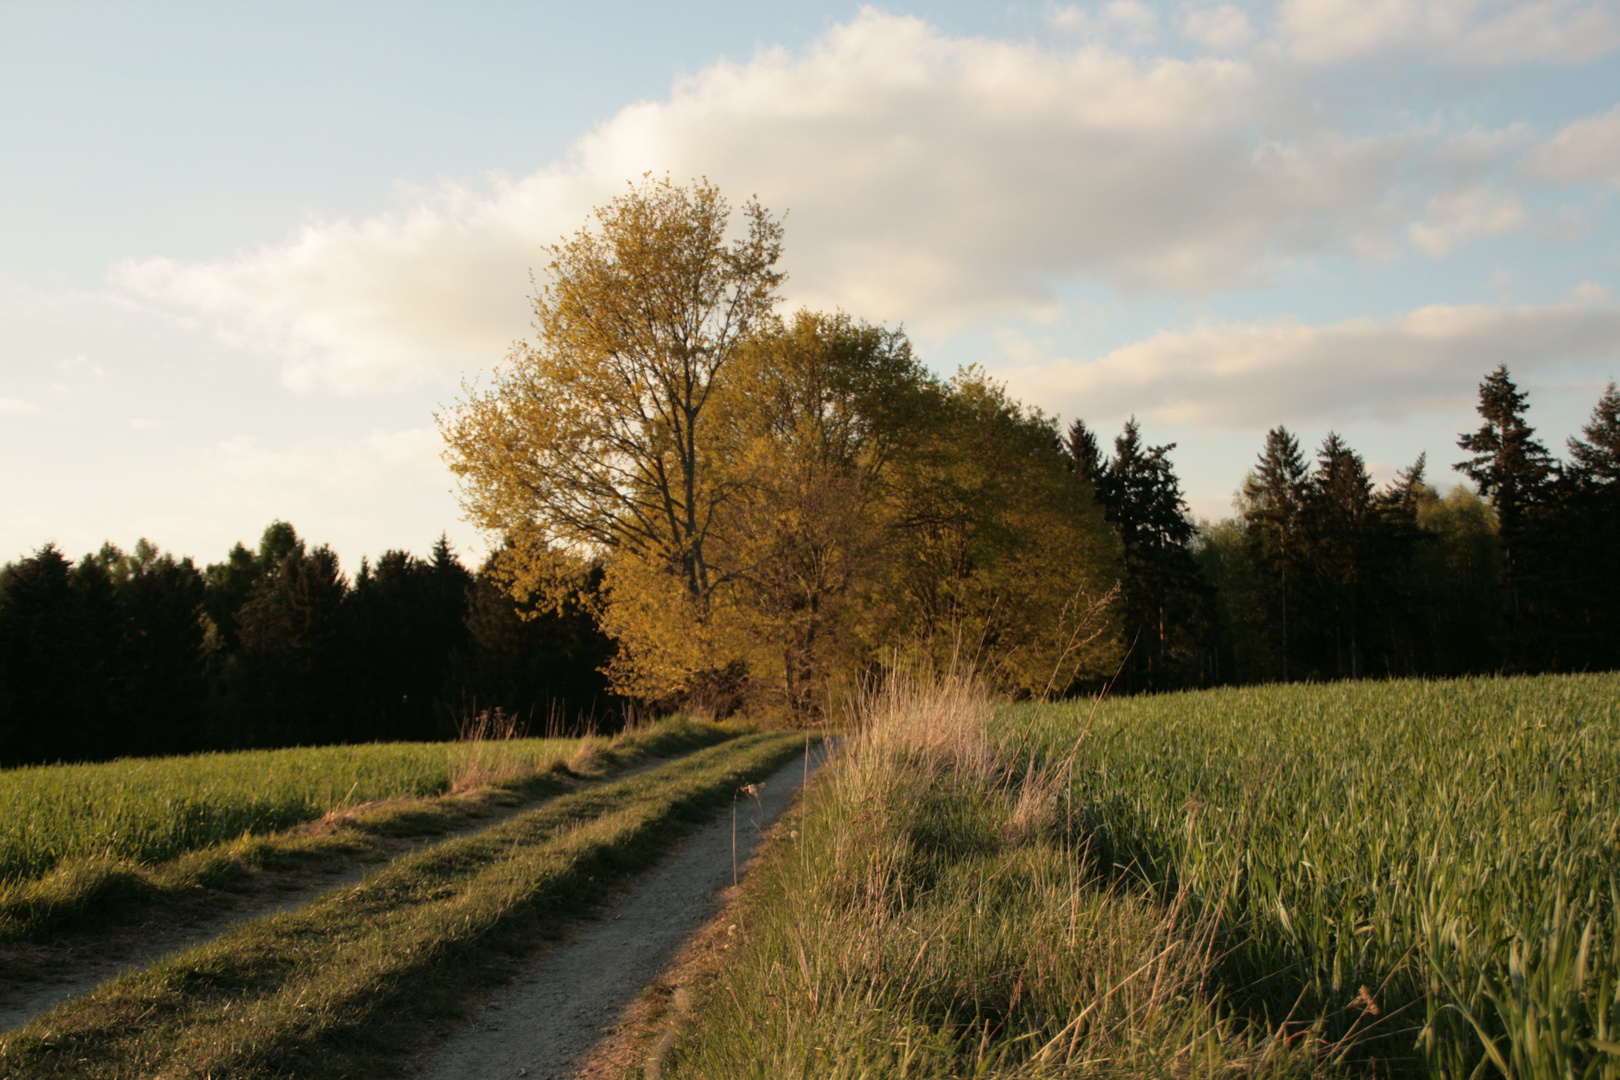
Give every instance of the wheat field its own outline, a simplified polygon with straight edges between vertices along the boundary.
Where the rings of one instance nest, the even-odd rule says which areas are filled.
[[[1013,757],[1075,761],[1068,799],[1096,854],[1123,876],[1186,896],[1219,920],[1224,951],[1217,982],[1237,1013],[1294,1036],[1439,1075],[1466,1077],[1486,1062],[1510,1076],[1620,1077],[1620,676],[1610,674],[1248,688],[1087,703],[1003,706],[994,726]]]

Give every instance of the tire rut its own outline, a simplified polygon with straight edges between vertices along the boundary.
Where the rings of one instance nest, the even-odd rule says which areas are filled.
[[[214,941],[239,925],[302,908],[328,892],[356,884],[367,875],[399,859],[449,841],[488,830],[516,816],[542,808],[565,792],[509,806],[494,806],[471,822],[428,836],[399,838],[384,858],[361,861],[334,872],[309,871],[320,879],[305,885],[249,894],[228,910],[173,924],[173,912],[159,912],[144,924],[118,935],[116,942],[101,953],[76,960],[36,982],[0,986],[0,1033],[6,1032],[61,1003],[91,991],[110,979],[151,966],[175,953]],[[687,756],[654,759],[574,789],[580,791],[635,777]]]
[[[756,799],[738,800],[734,812],[697,831],[608,902],[595,919],[535,956],[516,979],[473,1009],[476,1018],[420,1060],[415,1080],[470,1080],[494,1077],[558,1080],[573,1076],[608,1030],[614,1026],[640,993],[664,971],[685,941],[714,915],[720,894],[758,849],[769,826],[786,810],[809,777],[823,765],[835,748],[825,742],[764,780]]]

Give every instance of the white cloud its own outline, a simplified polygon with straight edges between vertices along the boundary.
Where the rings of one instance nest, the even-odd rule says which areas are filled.
[[[197,313],[213,320],[224,340],[281,358],[286,384],[302,391],[320,387],[346,392],[385,390],[408,384],[442,366],[477,368],[498,359],[527,325],[526,283],[529,269],[545,264],[544,245],[578,223],[597,191],[579,192],[577,182],[554,171],[535,175],[520,186],[499,178],[483,195],[448,185],[406,212],[382,215],[356,224],[344,221],[304,226],[291,240],[228,259],[189,264],[167,259],[129,260],[115,268],[115,281],[130,293],[180,313]]]
[[[1064,32],[1090,39],[1122,38],[1130,44],[1144,44],[1152,40],[1158,21],[1158,13],[1140,0],[1112,0],[1093,13],[1072,5],[1060,8],[1052,13],[1050,21],[1054,27]]]
[[[1216,52],[1231,52],[1247,46],[1254,40],[1255,34],[1244,11],[1230,4],[1222,4],[1216,7],[1193,9],[1185,14],[1180,25],[1182,35]]]
[[[1312,63],[1334,63],[1367,59],[1418,57],[1472,66],[1497,66],[1535,62],[1574,64],[1592,60],[1620,48],[1620,13],[1606,0],[1313,0],[1284,0],[1279,11],[1275,36],[1294,58]]]
[[[1409,238],[1415,247],[1434,258],[1444,257],[1455,245],[1475,239],[1506,233],[1519,227],[1525,219],[1524,209],[1518,198],[1481,184],[1435,196],[1430,201],[1424,218],[1409,227]]]
[[[1381,251],[1406,220],[1391,194],[1397,167],[1420,139],[1403,133],[1352,138],[1272,110],[1280,97],[1253,67],[1232,59],[1138,61],[1092,43],[1070,50],[944,35],[922,21],[865,11],[800,54],[769,49],[745,64],[720,62],[676,86],[668,100],[633,104],[578,142],[568,160],[531,176],[432,191],[408,209],[358,222],[311,223],[287,242],[213,262],[129,261],[115,271],[124,290],[179,315],[206,318],[230,340],[280,358],[288,385],[351,392],[387,390],[439,370],[488,366],[527,328],[527,268],[545,264],[540,246],[580,226],[587,212],[647,170],[711,178],[732,194],[757,193],[767,207],[790,210],[787,264],[791,299],[941,334],[1008,311],[1052,311],[1056,284],[1084,278],[1130,292],[1200,293],[1262,282],[1279,262],[1328,250]],[[1129,22],[1136,7],[1113,5],[1103,15]]]
[[[6,396],[0,396],[0,415],[18,415],[42,412],[41,408],[33,403],[18,398]]]
[[[427,479],[439,481],[445,476],[442,461],[443,439],[435,428],[420,428],[397,431],[376,431],[362,439],[318,438],[270,448],[244,435],[219,444],[204,471],[210,483],[270,493],[293,493],[321,487],[343,490]]]
[[[1542,367],[1565,362],[1620,361],[1620,308],[1589,290],[1582,299],[1542,306],[1430,306],[1391,320],[1354,319],[1316,327],[1292,322],[1209,322],[1185,331],[1166,330],[1089,362],[1059,360],[998,371],[1015,394],[1088,419],[1121,417],[1132,413],[1161,422],[1215,428],[1254,429],[1326,419],[1336,423],[1358,418],[1393,420],[1428,411],[1467,407],[1479,379],[1500,362],[1521,376]]]
[[[1567,184],[1573,184],[1601,180],[1620,186],[1620,104],[1605,114],[1573,122],[1525,157],[1525,165],[1532,173]]]

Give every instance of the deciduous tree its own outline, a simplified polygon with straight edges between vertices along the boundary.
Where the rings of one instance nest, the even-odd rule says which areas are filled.
[[[711,413],[714,397],[741,344],[769,317],[777,297],[781,225],[754,201],[743,206],[745,236],[728,240],[729,206],[716,187],[702,180],[689,188],[651,178],[595,212],[595,226],[552,248],[548,281],[534,299],[536,339],[515,347],[487,390],[470,385],[458,406],[438,416],[467,515],[488,533],[512,541],[503,566],[518,599],[545,594],[558,601],[593,561],[607,567],[606,596],[626,600],[608,614],[628,640],[644,629],[646,641],[621,640],[618,673],[622,686],[644,694],[679,689],[712,661],[707,623],[715,589],[724,583],[709,549],[720,508],[738,492],[736,476],[724,468]],[[662,623],[681,626],[679,656],[663,650]]]

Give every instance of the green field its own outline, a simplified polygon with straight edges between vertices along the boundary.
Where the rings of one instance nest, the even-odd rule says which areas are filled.
[[[222,753],[77,765],[32,766],[0,771],[0,885],[37,878],[62,863],[94,856],[149,864],[251,833],[260,834],[314,820],[334,809],[395,797],[445,793],[473,755],[490,752],[473,744],[391,743]],[[578,739],[523,739],[498,744],[502,764],[538,767],[568,757],[580,743]]]
[[[772,847],[749,897],[725,917],[738,932],[696,980],[696,1015],[681,1024],[665,1073],[675,1077],[929,1078],[1406,1076],[1580,1080],[1620,1076],[1620,675],[1259,687],[1087,703],[992,705],[957,681],[905,680],[872,703],[798,819]]]
[[[1351,1058],[1382,1057],[1419,1071],[1466,1077],[1485,1060],[1517,1076],[1620,1076],[1620,705],[1620,675],[1599,675],[1254,688],[1113,700],[1092,714],[1088,704],[1005,706],[996,717],[997,734],[1020,754],[1057,761],[1080,741],[1070,798],[1096,853],[1127,877],[1175,892],[1219,920],[1224,958],[1216,973],[1221,992],[1238,1012],[1331,1043],[1356,1044]]]

